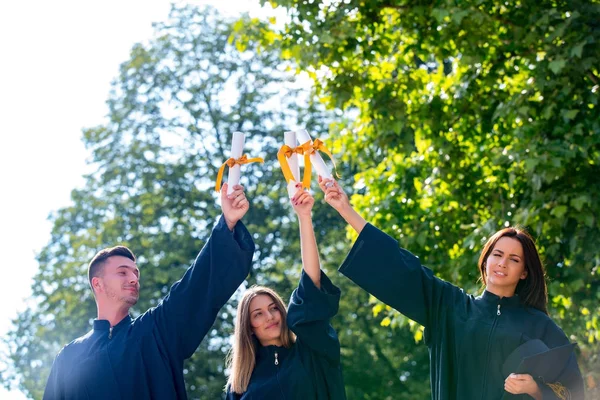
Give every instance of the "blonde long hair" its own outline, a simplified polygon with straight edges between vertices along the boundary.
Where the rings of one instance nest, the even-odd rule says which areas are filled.
[[[267,295],[271,297],[281,312],[281,331],[280,338],[283,346],[289,348],[294,343],[296,338],[294,334],[287,326],[287,312],[285,304],[279,295],[273,290],[269,288],[261,286],[253,286],[245,291],[238,305],[234,333],[234,343],[226,359],[227,367],[231,370],[226,387],[232,391],[239,394],[246,392],[248,387],[253,370],[255,366],[258,347],[260,344],[257,339],[253,334],[250,322],[250,302],[256,297],[260,295]]]

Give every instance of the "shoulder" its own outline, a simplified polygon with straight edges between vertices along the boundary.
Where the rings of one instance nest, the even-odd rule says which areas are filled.
[[[551,317],[545,313],[537,309],[530,307],[524,307],[527,313],[533,327],[537,334],[535,336],[545,342],[548,346],[552,347],[567,343],[568,339],[565,333]]]
[[[57,355],[57,360],[63,360],[72,358],[76,357],[86,348],[90,338],[93,334],[93,330],[90,330],[89,332],[73,340],[67,344],[61,349]]]

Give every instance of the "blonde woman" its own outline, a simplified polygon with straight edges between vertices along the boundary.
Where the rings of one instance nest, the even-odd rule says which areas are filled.
[[[314,200],[310,193],[299,189],[291,201],[299,220],[303,271],[298,287],[292,294],[287,310],[280,296],[274,290],[256,285],[245,292],[238,306],[233,348],[228,358],[228,366],[231,371],[226,388],[228,400],[270,399],[346,399],[340,363],[340,344],[336,333],[328,322],[338,311],[340,292],[320,269],[319,257],[312,222],[311,212]]]

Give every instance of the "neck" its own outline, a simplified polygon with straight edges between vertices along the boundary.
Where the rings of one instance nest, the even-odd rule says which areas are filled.
[[[98,320],[108,320],[111,326],[115,326],[127,316],[129,312],[129,307],[122,307],[116,308],[104,307],[97,303],[98,312],[97,317]]]
[[[281,347],[283,344],[281,339],[279,338],[275,339],[274,339],[263,341],[261,340],[260,342],[263,347],[274,345],[273,346]]]
[[[490,286],[486,286],[486,290],[491,293],[495,294],[501,298],[506,297],[512,297],[515,295],[515,291],[516,287],[500,287],[492,285]]]

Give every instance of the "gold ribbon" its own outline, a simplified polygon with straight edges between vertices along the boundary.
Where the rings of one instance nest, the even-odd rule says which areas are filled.
[[[215,190],[216,192],[220,192],[222,178],[224,171],[226,165],[230,168],[234,167],[236,165],[241,165],[250,163],[257,162],[263,163],[264,161],[261,157],[250,158],[245,154],[238,159],[230,158],[224,163],[223,163],[219,169],[216,181]]]
[[[297,147],[293,148],[287,145],[283,145],[280,149],[277,155],[284,176],[287,182],[295,179],[289,165],[288,160],[294,153],[304,155],[304,174],[302,182],[303,189],[310,189],[311,173],[311,166],[310,155],[311,155],[318,151],[322,151],[329,156],[333,163],[336,176],[339,178],[335,162],[331,153],[320,139],[316,139],[311,144],[310,140]]]

